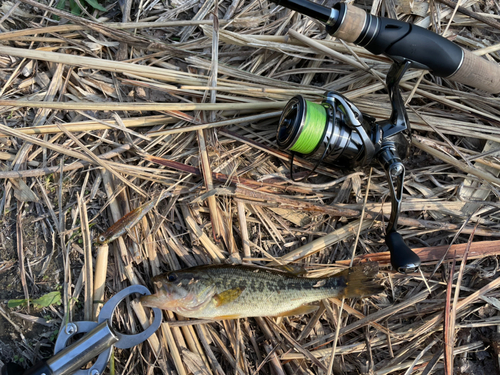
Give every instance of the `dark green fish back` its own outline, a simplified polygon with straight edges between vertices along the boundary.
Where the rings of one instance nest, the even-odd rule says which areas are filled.
[[[204,318],[230,317],[267,316],[279,315],[296,309],[305,304],[326,298],[347,296],[351,297],[372,294],[378,290],[378,284],[373,283],[374,270],[359,268],[349,269],[331,277],[323,278],[312,278],[298,277],[289,273],[271,270],[266,268],[249,266],[211,265],[192,268],[184,271],[178,271],[179,276],[189,277],[194,276],[198,281],[196,287],[201,290],[210,286],[215,286],[216,298],[201,311],[188,312],[185,316]],[[232,295],[228,303],[221,303],[217,296]],[[228,291],[237,291],[229,294]]]

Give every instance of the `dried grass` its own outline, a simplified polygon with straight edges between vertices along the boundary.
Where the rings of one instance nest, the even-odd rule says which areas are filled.
[[[0,272],[17,291],[16,298],[37,298],[48,275],[62,285],[63,305],[19,312],[0,306],[2,321],[22,343],[8,349],[29,364],[49,355],[52,345],[48,334],[26,340],[34,325],[50,332],[68,320],[92,319],[107,298],[132,283],[152,286],[149,279],[163,271],[210,263],[241,262],[273,266],[291,263],[304,267],[311,276],[331,275],[356,260],[378,260],[386,292],[366,299],[323,301],[315,314],[301,316],[216,322],[188,320],[166,311],[161,329],[146,343],[131,350],[115,350],[113,359],[116,374],[356,374],[464,374],[495,373],[499,360],[499,223],[499,180],[500,104],[498,98],[416,70],[405,75],[402,87],[414,136],[405,185],[400,232],[423,260],[422,273],[404,275],[392,273],[383,239],[385,222],[390,214],[389,189],[379,166],[351,173],[323,164],[307,182],[295,183],[289,179],[289,155],[276,149],[275,130],[280,108],[296,93],[319,102],[325,90],[339,90],[369,115],[388,119],[391,108],[383,86],[390,60],[327,36],[324,27],[311,19],[283,9],[267,1],[239,0],[126,2],[120,12],[117,4],[104,2],[110,13],[91,12],[83,19],[31,0],[18,3],[3,2],[0,23],[0,176],[3,186],[1,194]],[[375,15],[387,15],[431,28],[492,61],[499,60],[497,3],[470,1],[457,4],[444,0],[431,4],[398,0],[356,3]],[[106,228],[165,188],[175,193],[150,212],[131,232],[106,247],[96,247],[93,242]],[[130,332],[148,324],[148,312],[133,301],[119,311],[115,324]],[[298,157],[297,167],[311,168],[315,163]],[[44,244],[45,251],[29,249],[34,240]]]

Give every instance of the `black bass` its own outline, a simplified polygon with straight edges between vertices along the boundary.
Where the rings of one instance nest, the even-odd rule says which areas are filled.
[[[307,304],[326,298],[347,298],[367,296],[379,293],[382,289],[380,284],[374,279],[378,272],[378,263],[371,262],[361,264],[330,277],[318,278],[299,277],[289,273],[262,267],[243,265],[209,265],[168,272],[154,277],[153,281],[159,290],[156,294],[140,297],[143,306],[156,307],[175,312],[186,317],[204,319],[231,319],[247,317],[278,316],[288,316],[314,312],[319,307]]]

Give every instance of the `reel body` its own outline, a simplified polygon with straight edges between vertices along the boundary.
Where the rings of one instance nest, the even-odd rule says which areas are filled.
[[[297,153],[317,163],[309,175],[322,163],[345,169],[349,169],[377,164],[383,167],[389,183],[391,199],[391,214],[387,228],[386,242],[391,254],[391,264],[397,270],[404,273],[416,271],[420,264],[420,259],[404,242],[397,230],[397,223],[401,206],[405,169],[402,161],[408,156],[411,139],[411,131],[403,101],[399,89],[399,82],[406,71],[411,65],[411,61],[406,61],[393,63],[387,77],[387,86],[391,100],[392,110],[390,119],[378,122],[371,116],[364,114],[344,96],[336,92],[326,92],[324,101],[320,104],[309,102],[299,95],[291,99],[284,108],[277,131],[277,143],[280,148],[292,152],[291,171],[293,180],[293,155]]]

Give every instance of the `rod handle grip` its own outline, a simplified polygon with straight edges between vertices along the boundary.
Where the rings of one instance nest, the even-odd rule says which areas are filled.
[[[343,40],[363,47],[375,54],[383,54],[397,61],[405,59],[411,60],[415,68],[427,69],[437,76],[444,77],[459,83],[468,85],[490,93],[500,93],[500,64],[492,62],[463,49],[456,44],[441,36],[431,31],[406,22],[372,15],[350,4],[340,3],[334,6],[339,11],[339,16],[335,23],[326,25],[329,33]]]
[[[451,80],[483,90],[494,94],[500,92],[500,64],[490,61],[467,50],[463,49],[464,55],[463,61],[459,69],[452,75],[448,77]]]

